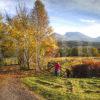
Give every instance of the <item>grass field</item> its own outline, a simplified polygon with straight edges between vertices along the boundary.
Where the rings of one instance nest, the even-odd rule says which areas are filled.
[[[15,57],[12,57],[8,58],[3,58],[3,64],[6,65],[14,65],[18,64],[18,59]]]
[[[23,78],[21,79],[24,84],[30,89],[37,94],[41,95],[43,97],[47,100],[100,100],[100,78],[69,78],[57,77],[53,76],[54,68],[53,70],[52,68],[51,73],[45,75],[29,77]],[[62,71],[60,72],[64,72],[66,68],[70,69],[72,67],[70,66],[78,65],[82,64],[82,60],[83,61],[91,62],[92,59],[94,65],[95,60],[97,62],[100,62],[100,57],[94,57],[96,58],[88,57],[65,57],[61,58],[61,57],[59,58],[52,58],[45,60],[47,61],[46,64],[47,66],[47,62],[50,61],[58,61],[60,62],[62,67]],[[4,62],[5,65],[18,64],[18,60],[15,58],[6,58],[5,57]],[[100,63],[96,63],[99,64],[100,66]]]
[[[37,76],[39,77],[27,77],[22,79],[23,83],[27,86],[33,91],[42,96],[47,100],[100,100],[100,79],[98,78],[64,78],[52,76],[39,76],[41,77]]]

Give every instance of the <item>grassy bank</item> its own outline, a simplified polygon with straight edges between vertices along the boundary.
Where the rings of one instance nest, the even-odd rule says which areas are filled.
[[[69,79],[59,77],[49,76],[41,76],[39,77],[27,77],[22,79],[23,83],[27,85],[27,86],[31,88],[30,89],[40,95],[41,95],[48,100],[100,100],[100,79],[98,78],[86,78],[82,79],[78,78],[67,78]]]

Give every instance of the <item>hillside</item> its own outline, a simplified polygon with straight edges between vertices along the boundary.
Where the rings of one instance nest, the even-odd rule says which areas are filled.
[[[55,33],[53,34],[55,38],[59,41],[74,41],[81,42],[79,41],[90,42],[100,42],[100,37],[94,38],[92,38],[83,34],[84,33],[76,32],[68,32],[63,35],[59,35],[61,34]]]

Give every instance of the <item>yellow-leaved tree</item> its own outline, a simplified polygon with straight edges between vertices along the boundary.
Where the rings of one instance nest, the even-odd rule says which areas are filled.
[[[52,36],[52,29],[49,25],[48,17],[46,11],[45,12],[45,7],[41,1],[40,0],[36,0],[35,3],[34,7],[31,13],[27,12],[27,10],[24,5],[24,7],[19,6],[17,10],[17,15],[11,19],[9,18],[7,18],[11,20],[8,20],[7,30],[9,34],[9,36],[14,38],[15,39],[16,39],[18,51],[17,52],[17,57],[19,61],[19,66],[20,64],[21,68],[26,68],[30,69],[34,64],[34,69],[35,67],[36,71],[40,71],[42,70],[44,65],[43,63],[45,60],[45,58],[51,55],[52,55],[57,48],[55,39]]]
[[[46,56],[49,56],[47,55],[51,53],[49,52],[53,53],[53,51],[57,49],[56,43],[54,39],[51,35],[52,35],[52,29],[49,25],[49,22],[47,12],[46,12],[44,4],[39,0],[36,0],[34,8],[31,14],[31,21],[36,30],[36,33],[34,34],[36,46],[36,69],[37,71],[41,70],[41,69],[43,65],[44,64],[40,62],[44,62],[43,59],[45,59]]]
[[[3,37],[2,30],[3,26],[2,21],[2,16],[0,14],[0,66],[2,62],[2,56],[1,47],[2,41],[1,40]]]

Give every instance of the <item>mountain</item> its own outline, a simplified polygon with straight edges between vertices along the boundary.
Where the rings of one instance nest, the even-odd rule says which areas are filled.
[[[77,41],[80,42],[78,41],[91,42],[100,42],[100,37],[94,38],[92,38],[83,34],[84,33],[76,32],[68,32],[66,33],[64,34],[66,35],[61,35],[57,33],[54,33],[55,38],[59,41]]]
[[[79,32],[67,32],[64,37],[65,39],[63,40],[72,41],[89,41],[93,40],[89,37]]]
[[[100,42],[100,37],[98,37],[94,39],[94,41],[99,42]]]
[[[63,35],[57,34],[59,33],[54,33],[53,36],[54,36],[56,40],[61,40],[59,41],[63,40]]]

